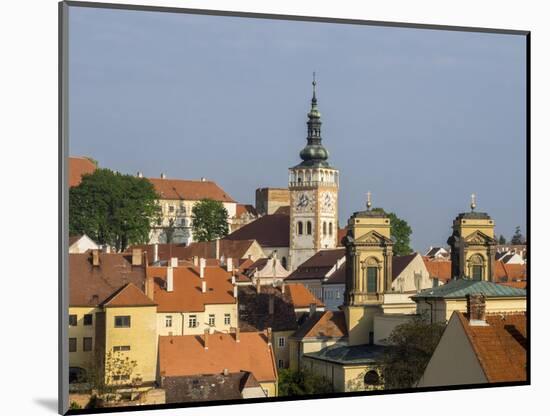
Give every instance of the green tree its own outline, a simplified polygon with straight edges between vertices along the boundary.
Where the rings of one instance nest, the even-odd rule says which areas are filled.
[[[299,370],[283,369],[279,371],[278,391],[280,396],[297,396],[315,394],[323,394],[333,392],[332,385],[329,380],[321,376],[315,374],[308,370]]]
[[[203,199],[194,205],[192,211],[192,227],[194,240],[201,242],[214,240],[218,238],[222,238],[228,234],[228,213],[221,201],[216,201],[209,199]]]
[[[400,218],[393,212],[387,212],[382,208],[373,208],[372,211],[384,213],[389,217],[391,226],[390,231],[391,238],[394,242],[393,251],[394,255],[398,255],[398,256],[410,254],[413,250],[410,246],[410,237],[412,233],[412,230],[407,221]]]
[[[521,232],[520,227],[521,226],[517,226],[515,230],[514,234],[511,239],[511,244],[514,245],[520,245],[524,244],[525,240]]]
[[[97,169],[94,173],[83,176],[81,184],[69,190],[69,234],[86,234],[100,244],[107,244],[121,251],[131,244],[143,244],[148,241],[152,221],[157,219],[160,211],[157,201],[158,197],[153,186],[147,179],[116,173],[107,169]]]
[[[505,245],[506,243],[506,238],[501,234],[498,240],[498,244],[501,245]]]
[[[382,377],[385,389],[407,388],[414,387],[422,375],[438,343],[445,328],[445,323],[428,323],[418,316],[409,321],[395,327],[386,341],[391,346],[384,350],[381,361]]]

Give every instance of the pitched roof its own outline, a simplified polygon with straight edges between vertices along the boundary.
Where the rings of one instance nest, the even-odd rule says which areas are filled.
[[[430,278],[436,278],[441,281],[445,282],[449,281],[452,277],[451,264],[451,260],[432,260],[426,257],[423,257],[424,262],[429,274]]]
[[[69,254],[69,306],[98,306],[113,294],[113,293],[129,283],[133,283],[138,289],[145,290],[145,266],[132,266],[132,255],[125,253],[99,253],[100,266],[92,266],[92,253],[83,253],[81,254]]]
[[[112,295],[104,302],[103,301],[103,306],[110,307],[117,307],[140,306],[155,306],[156,304],[139,289],[132,283],[128,283]]]
[[[525,289],[527,288],[527,281],[525,280],[521,280],[523,281],[518,281],[502,282],[498,282],[498,284],[502,285],[516,288]]]
[[[151,178],[147,178],[153,185],[160,199],[177,200],[183,200],[198,201],[204,199],[210,199],[222,202],[236,202],[222,188],[213,181],[192,180]]]
[[[169,292],[165,289],[167,267],[162,267],[154,266],[148,267],[147,272],[148,277],[154,279],[153,299],[158,305],[157,312],[197,312],[204,311],[207,304],[235,304],[236,300],[233,296],[233,285],[231,282],[231,273],[218,266],[206,266],[204,272],[204,278],[200,279],[199,267],[188,266],[176,267],[173,268],[173,291]],[[206,292],[202,293],[202,282],[206,281]]]
[[[487,297],[526,297],[526,291],[522,289],[518,289],[487,281],[480,281],[468,279],[458,279],[449,281],[447,284],[434,288],[426,289],[411,297],[412,299],[427,298],[464,298],[469,294],[482,294]]]
[[[527,339],[526,313],[502,314],[486,314],[487,326],[470,325],[466,313],[453,312],[457,314],[474,351],[489,382],[526,381]]]
[[[367,344],[351,346],[343,345],[336,345],[328,346],[318,351],[304,354],[307,357],[319,359],[325,361],[332,362],[344,365],[349,365],[370,364],[380,362],[384,352],[391,347],[378,345],[371,345]]]
[[[248,214],[254,216],[258,216],[258,213],[253,205],[247,204],[237,204],[236,207],[236,216],[239,217],[244,214]]]
[[[527,280],[527,270],[525,264],[507,264],[502,261],[495,261],[495,266],[494,275],[495,281],[500,282],[508,282],[518,280]]]
[[[72,245],[83,237],[83,235],[72,235],[74,236],[69,236],[69,247],[72,246]]]
[[[239,327],[244,331],[262,331],[270,327],[275,331],[295,330],[297,327],[297,319],[292,301],[288,292],[283,294],[280,289],[269,286],[262,286],[258,295],[255,287],[249,286],[243,286],[238,289],[239,313]],[[273,313],[269,314],[269,308],[270,298],[273,299]]]
[[[286,278],[287,281],[297,280],[318,279],[323,279],[330,270],[336,265],[337,261],[345,256],[345,248],[339,248],[337,249],[321,250],[303,263]]]
[[[276,209],[273,214],[277,214],[288,215],[289,217],[290,213],[290,206],[286,205],[287,206],[281,206]]]
[[[278,214],[265,215],[250,223],[243,226],[226,237],[229,240],[247,240],[254,239],[263,247],[289,247],[290,219],[288,215]]]
[[[83,157],[69,157],[68,169],[69,183],[69,187],[73,187],[78,186],[81,182],[83,175],[93,173],[97,168],[93,162],[87,158]]]
[[[395,280],[403,271],[414,259],[419,253],[412,253],[412,254],[400,256],[392,256],[392,279]]]
[[[339,268],[334,271],[330,276],[328,276],[327,280],[322,283],[325,284],[345,284],[346,272],[346,265],[343,261]]]
[[[293,337],[298,339],[309,338],[340,338],[348,336],[345,318],[343,311],[326,311],[322,312],[316,312],[307,319],[293,335]]]
[[[285,288],[288,293],[290,297],[291,301],[295,308],[308,308],[312,303],[319,307],[324,307],[324,304],[307,289],[303,284],[299,283],[289,283],[285,284]]]
[[[217,333],[208,335],[208,350],[204,346],[204,336],[189,335],[183,336],[159,336],[159,368],[161,377],[183,376],[221,373],[225,368],[231,373],[243,371],[251,372],[259,382],[271,382],[277,380],[277,376],[272,348],[268,346],[266,334],[258,332],[241,332],[239,336],[239,342],[236,342],[234,334]]]

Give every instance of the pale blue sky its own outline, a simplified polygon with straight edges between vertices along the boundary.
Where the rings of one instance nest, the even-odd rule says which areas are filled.
[[[254,203],[254,190],[259,187],[286,187],[289,167],[299,163],[299,152],[306,144],[306,124],[311,95],[311,72],[317,71],[319,105],[323,123],[323,142],[330,154],[329,162],[341,171],[340,220],[343,225],[352,212],[363,209],[367,190],[373,193],[374,206],[381,206],[407,220],[413,229],[412,248],[422,251],[431,245],[445,245],[455,214],[469,209],[470,193],[478,194],[478,210],[487,212],[496,220],[496,232],[510,238],[517,224],[526,229],[525,40],[522,36],[225,17],[70,7],[69,94],[69,154],[90,156],[98,160],[101,166],[127,173],[143,172],[146,176],[197,179],[204,176],[217,182],[239,202]]]

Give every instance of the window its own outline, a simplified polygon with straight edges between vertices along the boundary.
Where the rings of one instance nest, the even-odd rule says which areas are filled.
[[[190,328],[194,328],[198,326],[197,317],[196,315],[189,315],[189,317],[188,324]]]
[[[278,368],[284,368],[284,360],[280,359],[278,361]]]
[[[70,315],[69,316],[69,326],[77,326],[77,315],[72,314]]]
[[[215,326],[215,315],[213,314],[209,314],[208,321],[208,325],[211,326]]]
[[[130,316],[116,316],[114,317],[115,321],[115,328],[129,328],[130,326]]]
[[[473,280],[482,280],[483,272],[483,266],[479,265],[473,265],[472,268],[472,276]]]
[[[226,325],[230,325],[231,323],[231,315],[229,314],[224,314],[224,324]]]
[[[91,326],[93,323],[93,315],[91,314],[86,314],[85,313],[83,322],[85,326]]]
[[[114,375],[113,378],[114,381],[118,381],[129,380],[130,376],[128,375]]]
[[[325,222],[323,222],[323,235],[326,235],[327,233],[327,223]]]
[[[307,222],[306,230],[308,235],[311,235],[312,233],[312,225],[310,221]]]
[[[367,268],[367,292],[370,293],[376,293],[377,291],[377,275],[378,269],[379,268],[370,266],[368,267]]]
[[[84,337],[83,340],[83,351],[92,351],[92,338],[90,337]]]
[[[333,232],[333,225],[331,221],[329,224],[329,235],[332,236]]]
[[[297,229],[298,235],[302,235],[303,233],[303,223],[300,221],[298,221],[297,225]]]
[[[170,205],[169,208],[169,212],[172,213],[174,212],[174,206]]]
[[[114,352],[126,351],[130,351],[130,346],[126,345],[124,346],[114,346],[113,349]]]
[[[280,348],[284,348],[286,344],[286,340],[285,337],[279,337],[278,340],[278,347]]]
[[[364,384],[368,386],[376,385],[379,384],[380,378],[377,372],[373,370],[371,370],[366,373],[364,377]]]
[[[172,317],[171,315],[167,315],[165,318],[165,327],[172,327]]]
[[[76,352],[77,350],[77,339],[75,338],[69,338],[69,352]]]

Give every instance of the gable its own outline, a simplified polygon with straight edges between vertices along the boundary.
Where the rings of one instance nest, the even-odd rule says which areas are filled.
[[[496,240],[478,230],[472,233],[464,238],[464,241],[470,245],[479,245],[496,244]]]
[[[376,231],[372,230],[372,231],[360,236],[355,239],[355,243],[361,245],[359,244],[374,245],[391,244],[392,241]]]

